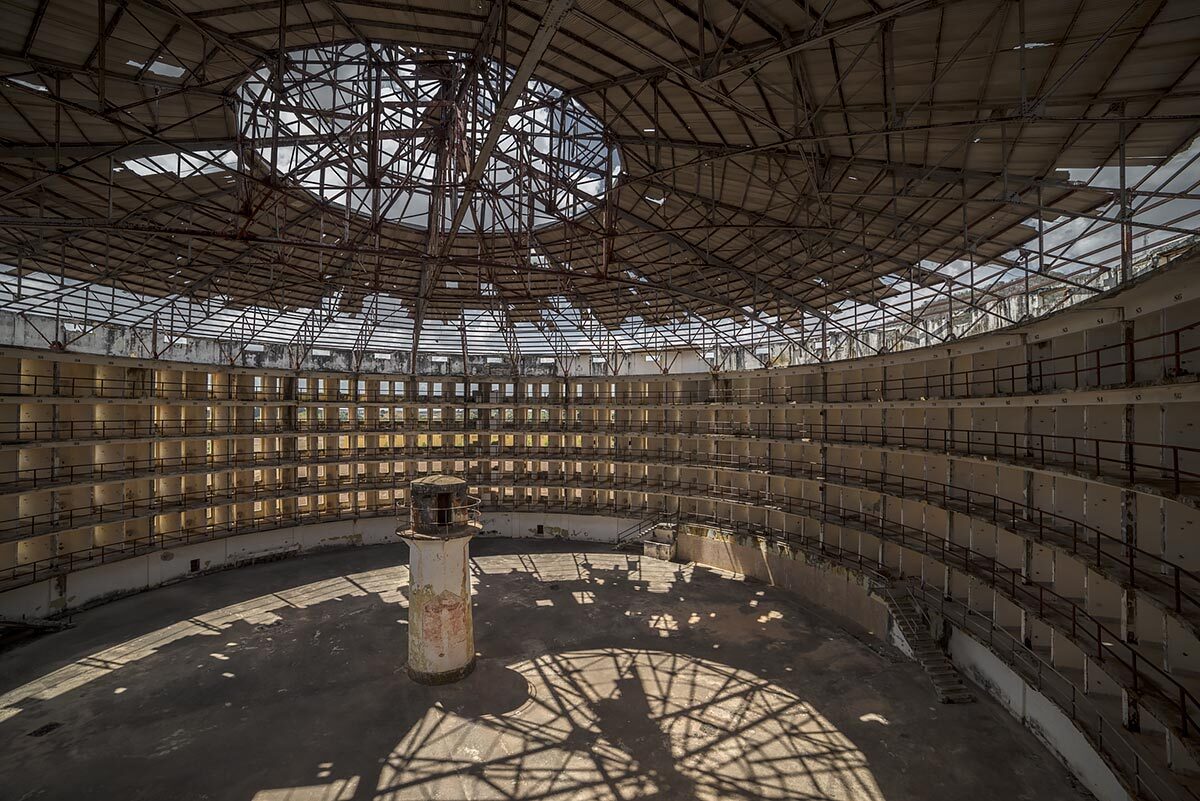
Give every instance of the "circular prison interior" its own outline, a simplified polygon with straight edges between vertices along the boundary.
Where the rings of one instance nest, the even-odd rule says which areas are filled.
[[[13,0],[0,4],[0,760],[2,799],[673,799],[1198,801],[1200,781],[1200,10],[1198,0],[436,0]]]
[[[470,563],[480,660],[475,672],[457,684],[429,687],[404,676],[410,573],[400,544],[332,553],[219,573],[79,614],[76,628],[7,654],[0,741],[22,771],[7,778],[10,797],[160,798],[165,786],[179,797],[219,799],[729,799],[794,798],[905,801],[909,799],[1084,799],[1064,768],[996,704],[938,705],[919,667],[862,643],[780,591],[725,572],[613,552],[612,548],[512,540],[481,540]]]

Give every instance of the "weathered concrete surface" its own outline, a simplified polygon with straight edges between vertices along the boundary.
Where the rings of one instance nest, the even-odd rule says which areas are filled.
[[[476,660],[472,619],[470,567],[467,551],[471,537],[467,535],[446,539],[434,537],[404,537],[409,547],[410,581],[407,597],[409,611],[407,672],[414,680],[429,684],[442,684],[459,680],[472,671]]]
[[[476,662],[472,617],[469,542],[479,528],[470,513],[478,501],[469,495],[467,481],[454,476],[435,474],[413,480],[410,485],[410,528],[401,535],[409,549],[408,636],[407,672],[412,679],[425,684],[444,684],[460,680],[474,669]]]
[[[404,677],[407,570],[399,544],[334,552],[216,574],[119,601],[76,616],[77,627],[0,654],[0,796],[6,799],[407,799],[772,798],[910,801],[1021,799],[1076,801],[1085,797],[1037,741],[991,701],[965,707],[940,705],[917,665],[868,647],[789,598],[788,592],[702,568],[649,560],[584,545],[476,540],[473,566],[479,667],[461,683],[434,688],[416,684]]]
[[[750,538],[710,537],[682,531],[677,538],[677,560],[695,562],[744,575],[789,591],[812,607],[817,607],[849,626],[866,632],[884,640],[888,637],[888,611],[882,600],[870,594],[866,581],[862,575],[828,563],[810,564],[804,552],[782,554],[764,542]]]

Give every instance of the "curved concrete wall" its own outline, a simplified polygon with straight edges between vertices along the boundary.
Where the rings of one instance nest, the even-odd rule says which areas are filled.
[[[915,656],[875,588],[881,575],[811,553],[780,548],[763,539],[738,536],[699,527],[681,534],[678,544],[678,557],[743,575],[789,590],[809,604],[829,611],[843,624],[894,643],[910,660]],[[955,666],[1035,733],[1047,747],[1101,801],[1125,801],[1139,797],[1137,784],[1115,773],[1110,763],[1125,756],[1118,742],[1115,755],[1109,742],[1109,751],[1047,696],[1009,665],[968,628],[961,628],[948,624],[949,653]],[[1156,782],[1154,789],[1168,795],[1172,790],[1167,782]]]
[[[689,525],[737,534],[891,580],[909,580],[1008,637],[1100,710],[1101,731],[1147,753],[1132,769],[1192,775],[1200,762],[1200,525],[1200,269],[1187,260],[1113,294],[1028,325],[941,346],[846,362],[758,371],[617,376],[411,376],[218,366],[0,347],[0,498],[0,610],[53,609],[102,597],[100,575],[129,568],[131,585],[150,586],[180,569],[165,554],[208,548],[223,564],[252,556],[243,543],[274,543],[304,549],[362,537],[406,506],[407,483],[419,475],[449,471],[469,479],[487,507],[533,517],[579,513],[634,521],[664,514]],[[823,596],[851,617],[869,613],[852,594]],[[526,530],[532,517],[498,526]]]
[[[55,575],[0,593],[0,617],[14,620],[47,618],[134,593],[143,591],[212,571],[326,549],[398,542],[395,516],[382,517],[365,517],[287,527],[217,538],[155,550]],[[569,539],[579,541],[615,542],[618,534],[637,521],[600,516],[526,512],[484,511],[482,537]]]

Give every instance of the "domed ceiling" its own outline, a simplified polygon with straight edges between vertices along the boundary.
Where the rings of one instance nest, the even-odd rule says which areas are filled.
[[[1012,323],[1090,296],[1152,267],[1158,256],[1195,239],[1197,167],[1200,14],[1187,0],[1154,3],[862,0],[812,4],[758,0],[339,2],[274,2],[20,0],[0,11],[0,170],[0,286],[8,313],[55,322],[46,338],[63,347],[105,323],[156,331],[156,351],[183,337],[399,353],[463,353],[571,357],[690,350],[717,368],[724,354],[742,350],[764,363],[797,363],[936,343]]]

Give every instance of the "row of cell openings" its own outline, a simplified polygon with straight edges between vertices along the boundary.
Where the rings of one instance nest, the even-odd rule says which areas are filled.
[[[417,408],[395,407],[349,407],[301,406],[296,408],[296,419],[298,423],[316,422],[321,423],[333,420],[340,422],[354,421],[364,423],[369,421],[426,423],[480,421],[512,423],[519,422],[550,422],[553,412],[549,409],[522,408],[494,409],[426,407]]]
[[[462,402],[473,401],[509,402],[558,399],[564,398],[563,380],[559,379],[536,381],[490,382],[331,378],[320,377],[235,374],[104,366],[66,365],[56,375],[51,361],[26,360],[18,371],[0,372],[0,395],[123,398],[127,399],[148,397],[200,400],[240,399],[244,400],[371,401],[403,400],[407,402],[434,401]],[[580,385],[576,393],[582,398],[583,389]]]
[[[494,402],[571,397],[592,402],[753,402],[912,396],[915,391],[926,397],[1031,392],[1053,388],[1088,387],[1168,379],[1193,373],[1200,346],[1199,322],[1192,321],[1164,330],[1142,332],[1109,326],[1113,334],[1094,346],[1076,334],[1060,337],[1066,347],[1058,347],[1058,341],[1038,343],[1028,357],[1018,348],[948,359],[943,357],[886,368],[847,368],[833,373],[721,378],[639,377],[621,381],[551,378],[499,382],[386,377],[379,378],[269,375],[69,363],[38,359],[5,358],[8,370],[0,373],[0,394],[133,397],[347,400],[405,399],[488,400]]]

